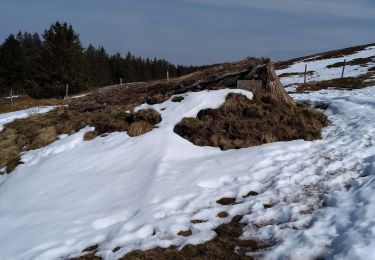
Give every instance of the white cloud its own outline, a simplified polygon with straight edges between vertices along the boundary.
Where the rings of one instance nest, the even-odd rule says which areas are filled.
[[[222,7],[229,7],[256,8],[260,9],[281,11],[305,14],[314,14],[321,15],[319,14],[357,18],[375,18],[375,5],[366,0],[186,0],[186,2],[197,4],[201,4]]]

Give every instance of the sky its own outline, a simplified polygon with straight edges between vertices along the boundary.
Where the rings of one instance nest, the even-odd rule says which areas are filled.
[[[130,50],[135,56],[164,58],[176,64],[199,65],[238,60],[248,56],[269,57],[274,60],[281,60],[328,50],[375,42],[375,0],[369,0],[105,0],[66,0],[62,1],[52,0],[0,0],[0,41],[4,40],[10,33],[15,33],[20,30],[41,33],[57,20],[70,23],[79,34],[84,47],[91,43],[95,46],[103,46],[111,53],[119,52],[125,55]]]

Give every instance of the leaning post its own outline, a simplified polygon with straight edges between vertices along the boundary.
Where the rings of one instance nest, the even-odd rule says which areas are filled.
[[[305,64],[304,78],[304,83],[306,83],[307,71],[307,64]]]
[[[344,59],[343,67],[342,72],[341,78],[344,78],[345,69],[346,65],[346,59]]]

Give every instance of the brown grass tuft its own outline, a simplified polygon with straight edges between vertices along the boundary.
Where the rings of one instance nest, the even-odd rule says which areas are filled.
[[[49,112],[45,114],[34,115],[24,119],[18,119],[6,125],[4,130],[0,134],[0,168],[7,166],[7,172],[10,173],[20,162],[19,156],[21,152],[33,149],[37,149],[47,145],[56,140],[58,135],[63,134],[71,134],[75,133],[86,126],[90,125],[95,127],[95,131],[86,134],[83,140],[90,140],[101,134],[117,131],[128,131],[135,136],[152,130],[153,126],[161,121],[161,115],[156,111],[151,109],[138,111],[137,113],[127,114],[124,112],[129,108],[125,106],[109,106],[104,108],[90,111],[83,112],[67,107],[61,107]]]
[[[262,92],[254,92],[254,97],[251,101],[241,94],[229,94],[226,99],[225,103],[218,109],[206,109],[199,112],[196,118],[185,118],[174,127],[174,132],[195,144],[201,146],[211,146],[218,147],[223,150],[232,149],[236,149],[278,141],[287,141],[299,139],[309,140],[313,140],[321,138],[321,129],[327,125],[328,121],[326,116],[320,112],[304,104],[298,104],[295,106],[291,106],[280,103],[270,94]]]
[[[240,223],[242,216],[236,216],[230,223],[222,225],[215,229],[217,237],[205,243],[196,245],[186,245],[180,250],[173,246],[168,248],[160,248],[160,247],[149,250],[143,251],[138,250],[130,253],[121,258],[123,260],[142,260],[161,259],[170,260],[181,259],[185,260],[196,259],[221,259],[226,260],[249,259],[253,259],[252,257],[245,254],[248,252],[254,252],[269,247],[270,245],[259,244],[259,243],[253,240],[243,240],[239,239],[244,225]]]
[[[88,141],[92,140],[98,136],[98,133],[94,130],[95,131],[90,131],[86,133],[85,134],[83,138],[84,141]]]
[[[355,78],[351,77],[334,79],[330,80],[314,82],[298,84],[297,91],[297,92],[314,91],[331,88],[340,89],[345,89],[349,90],[354,89],[358,89],[366,87],[367,87],[373,83],[367,81],[369,76],[365,75],[364,76]]]
[[[234,198],[222,198],[216,201],[216,203],[223,205],[230,205],[235,203],[236,201],[236,199]]]
[[[56,140],[57,140],[57,135],[56,130],[54,126],[48,126],[50,127],[40,129],[38,132],[38,134],[30,145],[30,149],[43,147],[51,143]]]
[[[11,104],[9,99],[4,98],[0,98],[0,113],[6,113],[15,111],[22,110],[37,106],[43,106],[60,105],[64,105],[68,104],[72,101],[71,100],[55,99],[34,99],[28,96],[21,96],[13,99],[13,103]]]
[[[188,230],[178,232],[178,235],[181,236],[187,237],[192,235],[192,231],[190,229]]]
[[[218,218],[225,218],[229,216],[227,212],[221,211],[223,212],[219,212],[217,215]]]
[[[139,136],[146,133],[151,131],[154,127],[153,125],[145,121],[137,121],[139,122],[135,122],[131,123],[131,124],[128,131],[128,135],[132,137]]]
[[[182,96],[176,96],[172,98],[171,101],[174,102],[180,102],[185,99],[184,98],[183,96]]]

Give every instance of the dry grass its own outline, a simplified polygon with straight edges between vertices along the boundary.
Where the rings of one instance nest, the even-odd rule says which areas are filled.
[[[15,111],[22,110],[37,106],[43,106],[60,105],[64,105],[68,104],[72,101],[71,100],[55,99],[34,99],[28,96],[20,96],[22,97],[15,98],[14,97],[13,102],[11,105],[10,100],[11,99],[6,99],[4,98],[0,99],[0,113],[6,113]]]
[[[346,65],[352,66],[357,65],[359,65],[367,67],[368,63],[374,62],[375,60],[375,56],[370,56],[372,57],[363,58],[359,58],[351,60],[346,62]],[[345,62],[338,62],[327,66],[327,68],[334,68],[343,67],[344,63]]]
[[[208,109],[202,110],[198,113],[197,118],[185,118],[175,126],[174,132],[195,144],[201,146],[211,146],[218,147],[223,150],[232,149],[236,149],[279,141],[287,141],[299,139],[310,140],[321,139],[321,129],[327,125],[328,121],[326,116],[320,112],[304,104],[297,104],[297,106],[290,106],[277,102],[272,95],[262,92],[254,92],[254,97],[252,101],[240,94],[229,94],[226,99],[225,103],[218,109]]]
[[[297,76],[304,76],[305,73],[303,72],[292,72],[288,73],[284,73],[279,75],[278,77],[280,78],[284,77]],[[313,75],[314,73],[314,71],[308,71],[307,70],[306,75]]]
[[[51,143],[56,140],[57,140],[57,135],[56,128],[53,126],[48,126],[48,127],[40,129],[37,132],[37,134],[34,139],[30,145],[31,150],[32,149],[35,148],[39,148],[47,145]]]
[[[132,137],[139,136],[151,131],[152,130],[154,126],[151,124],[147,122],[143,121],[138,121],[140,122],[135,122],[131,123],[131,124],[128,131],[128,135]]]
[[[239,223],[243,216],[236,216],[230,223],[222,225],[215,229],[217,237],[205,243],[196,245],[187,245],[180,250],[175,247],[161,248],[160,247],[145,251],[139,251],[131,252],[120,259],[127,260],[145,260],[164,259],[168,260],[183,259],[223,259],[227,260],[238,259],[254,259],[251,257],[246,255],[247,252],[253,252],[268,247],[267,245],[263,245],[251,240],[239,240],[244,224]]]
[[[58,135],[65,134],[73,134],[88,125],[95,126],[95,132],[90,132],[85,135],[84,140],[90,140],[101,134],[117,131],[130,131],[129,135],[136,136],[152,130],[155,124],[161,122],[161,117],[159,113],[152,109],[139,111],[136,113],[127,114],[128,107],[124,106],[110,106],[105,108],[86,112],[80,112],[64,107],[60,107],[45,114],[34,115],[28,118],[16,120],[6,125],[4,130],[0,134],[0,168],[6,166],[9,174],[19,163],[19,156],[21,152],[33,149],[37,149],[45,146],[51,143],[57,139]]]
[[[275,63],[275,65],[276,69],[281,70],[279,69],[284,69],[297,62],[306,61],[311,61],[327,59],[344,57],[345,56],[350,55],[363,50],[368,47],[373,46],[375,46],[375,42],[371,44],[361,45],[337,50],[329,51],[321,53],[300,57],[288,60]]]
[[[86,133],[85,134],[83,138],[83,140],[88,141],[92,140],[98,136],[98,133],[94,130],[95,131],[90,131]]]
[[[227,212],[223,211],[221,213],[220,211],[217,215],[218,218],[225,218],[229,216]]]
[[[374,82],[369,81],[372,75],[368,74],[356,78],[352,77],[341,78],[323,81],[314,82],[298,84],[297,91],[297,92],[314,91],[331,88],[340,89],[345,89],[349,90],[354,89],[358,89],[370,86]]]
[[[194,245],[186,245],[180,250],[173,246],[166,248],[159,247],[141,252],[140,250],[132,252],[119,259],[124,260],[155,260],[159,259],[168,260],[174,260],[179,259],[183,260],[198,259],[202,260],[211,259],[235,260],[242,259],[253,259],[252,257],[245,254],[248,252],[255,252],[266,248],[272,245],[267,244],[261,244],[253,240],[243,240],[239,239],[242,233],[243,228],[245,225],[240,223],[242,216],[235,216],[230,223],[221,225],[214,230],[217,234],[215,238],[202,244]],[[72,258],[75,260],[100,260],[100,257],[95,256],[95,252],[91,252],[83,256],[76,258]],[[118,247],[112,250],[113,252],[118,251]],[[186,234],[191,232],[189,229]]]
[[[178,232],[178,235],[181,236],[187,237],[192,235],[192,231],[189,229],[190,230],[186,230]]]
[[[180,102],[185,99],[184,98],[183,96],[182,96],[176,96],[172,98],[171,101],[174,102]]]

